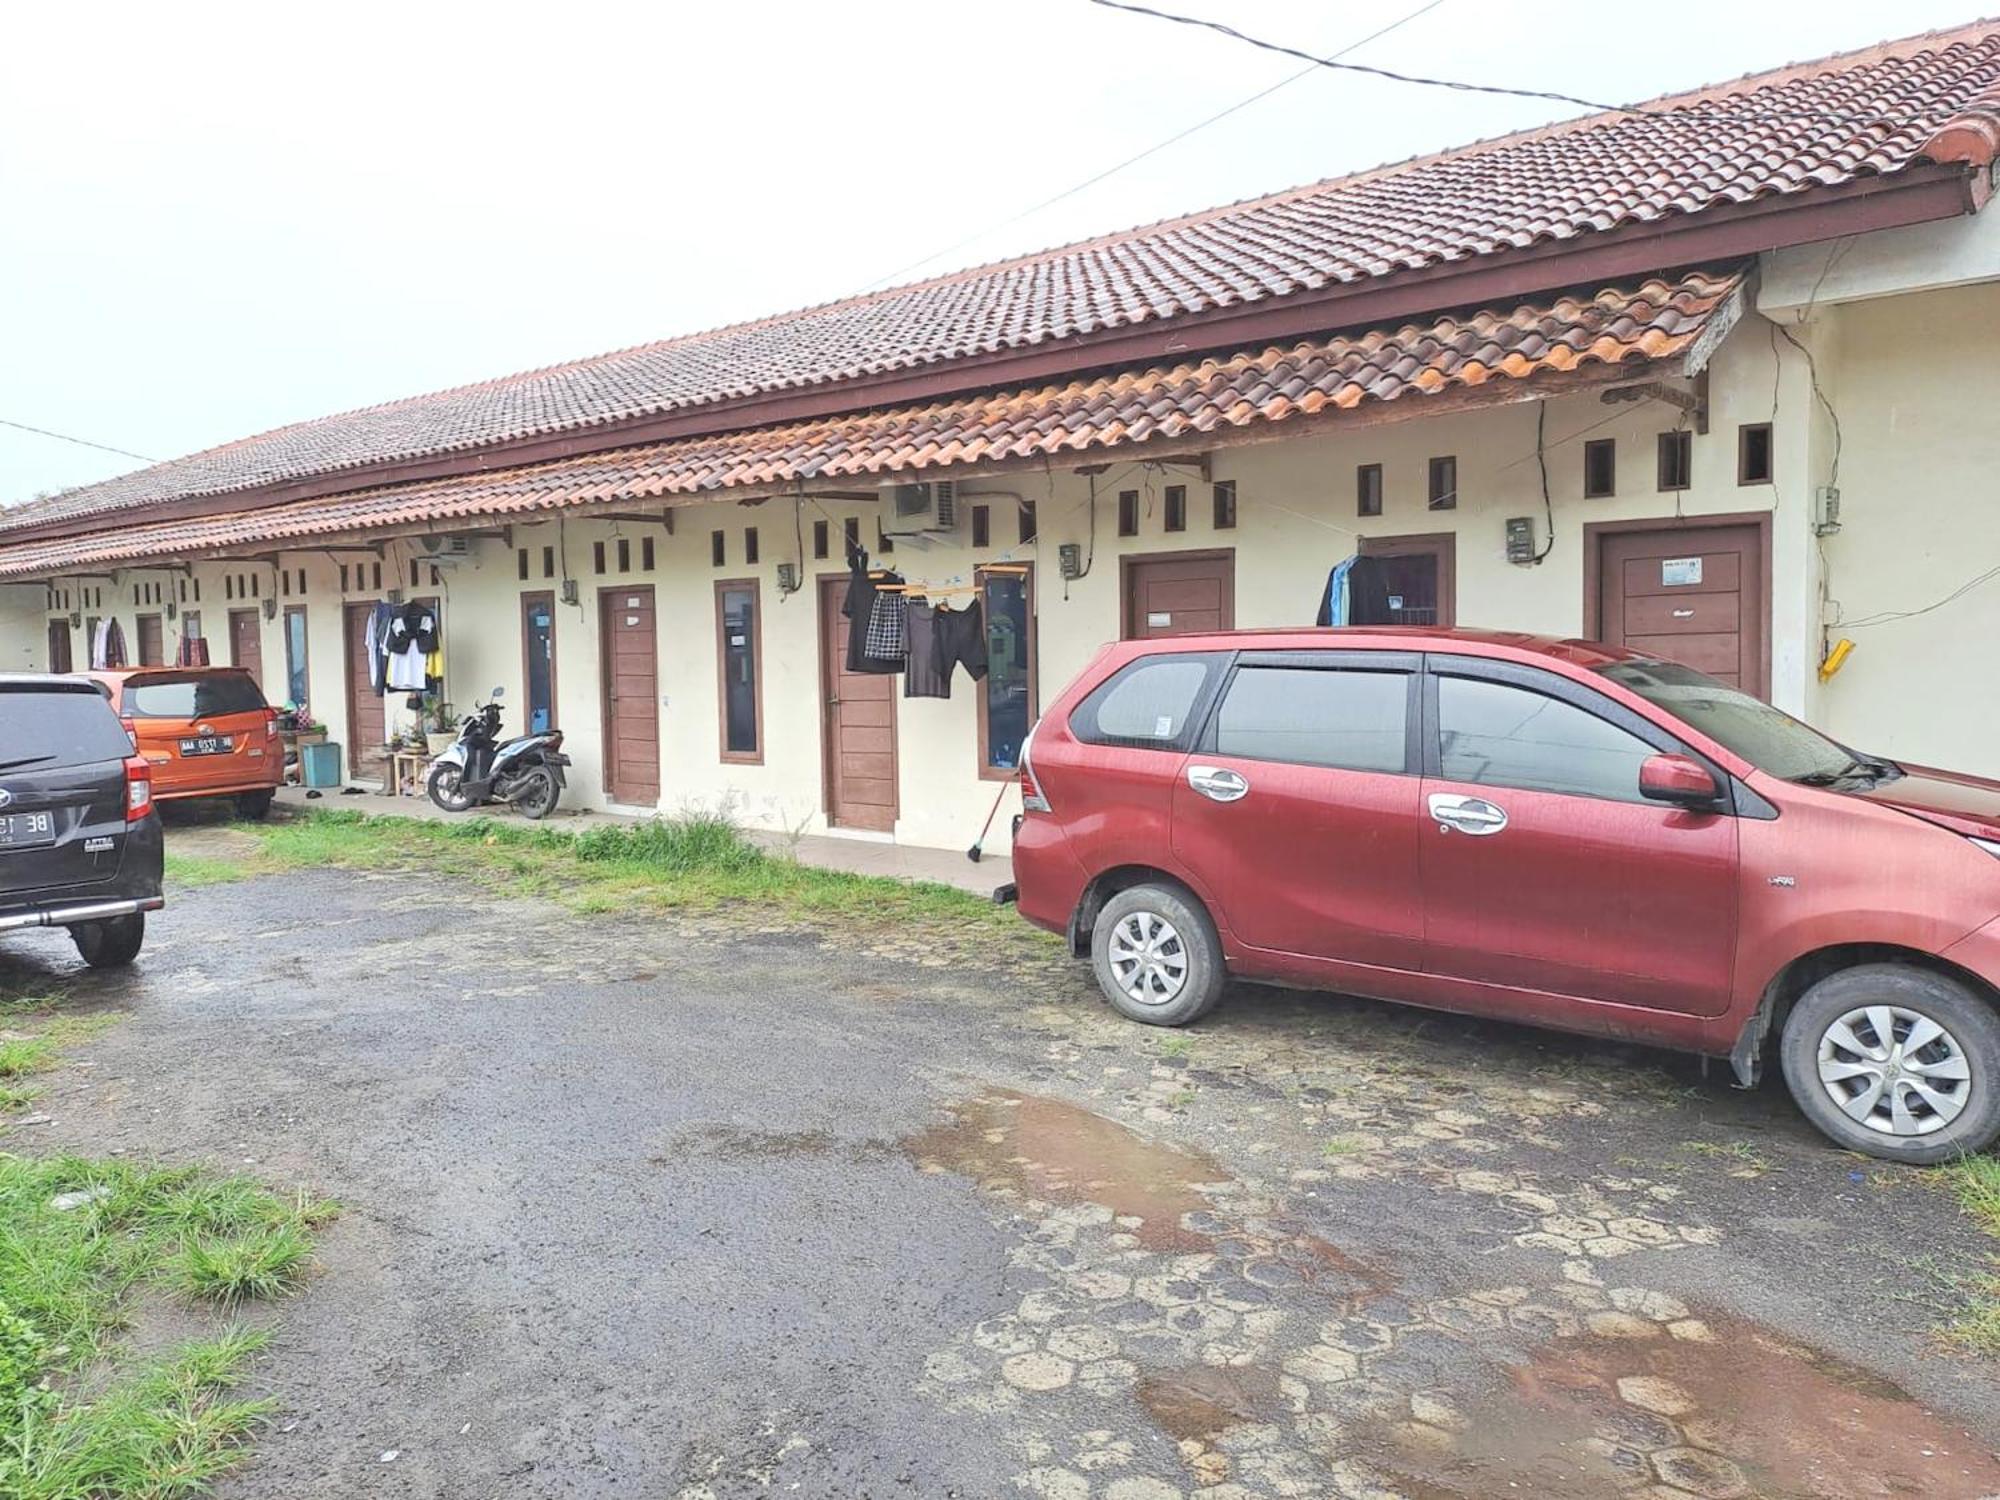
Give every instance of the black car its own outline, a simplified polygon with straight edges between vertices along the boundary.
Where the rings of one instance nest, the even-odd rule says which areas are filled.
[[[57,925],[68,929],[83,959],[94,968],[130,964],[143,943],[146,912],[162,908],[163,838],[152,797],[150,769],[97,685],[80,677],[0,674],[0,932]]]

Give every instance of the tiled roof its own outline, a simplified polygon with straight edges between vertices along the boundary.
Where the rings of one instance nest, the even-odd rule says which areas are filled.
[[[727,403],[772,392],[827,386],[1242,304],[1279,302],[1285,297],[1777,195],[1793,195],[1905,169],[1929,153],[1989,161],[2000,142],[2000,20],[1918,38],[1660,101],[1642,111],[1589,117],[881,293],[286,427],[0,513],[0,530],[91,512],[211,495]]]
[[[1042,387],[599,452],[525,467],[394,485],[208,517],[138,524],[90,535],[28,541],[0,550],[0,577],[35,576],[256,545],[292,544],[432,523],[515,518],[581,505],[707,496],[721,489],[871,477],[962,463],[997,463],[1113,450],[1154,437],[1169,439],[1426,396],[1587,365],[1646,365],[1689,353],[1742,286],[1741,273],[1698,271],[1586,297],[1565,296],[1489,312]]]

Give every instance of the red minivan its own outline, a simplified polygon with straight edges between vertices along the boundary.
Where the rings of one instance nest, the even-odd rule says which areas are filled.
[[[247,670],[228,667],[143,667],[89,672],[122,719],[136,751],[152,765],[153,796],[159,801],[229,798],[241,816],[259,820],[268,812],[284,774],[284,747],[277,728],[278,717]]]
[[[2000,782],[1891,762],[1847,749],[1747,693],[1676,663],[1596,643],[1468,629],[1245,630],[1111,645],[1046,711],[1022,755],[1024,812],[1013,853],[1021,914],[1070,940],[1121,1014],[1154,1025],[1185,1025],[1215,1005],[1228,974],[1613,1036],[1726,1057],[1749,1087],[1772,1050],[1803,1113],[1842,1147],[1924,1164],[1986,1148],[2000,1129]]]

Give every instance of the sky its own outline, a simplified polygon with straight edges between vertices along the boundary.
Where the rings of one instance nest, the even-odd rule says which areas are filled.
[[[1214,34],[1072,0],[859,0],[837,3],[569,4],[115,5],[14,6],[0,53],[0,418],[166,459],[299,420],[603,352],[993,260],[1562,118],[1570,107],[1395,84],[1321,69],[1040,212],[1023,212],[1302,69],[1302,65]],[[1632,101],[1973,18],[1972,4],[1691,0],[1674,5],[1440,0],[1350,60],[1442,77]],[[1426,1],[1152,0],[1324,55],[1425,6]],[[0,426],[0,503],[87,483],[142,466],[138,460]]]

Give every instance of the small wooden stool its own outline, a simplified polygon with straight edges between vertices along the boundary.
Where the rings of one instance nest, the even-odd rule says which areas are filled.
[[[426,752],[399,750],[390,752],[391,795],[420,797],[424,795],[423,786],[424,767],[429,758]]]

